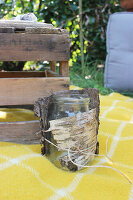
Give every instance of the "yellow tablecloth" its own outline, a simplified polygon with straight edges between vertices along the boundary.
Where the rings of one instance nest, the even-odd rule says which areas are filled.
[[[74,200],[133,200],[133,185],[129,183],[127,179],[117,172],[111,169],[103,168],[88,168],[78,172],[74,173],[63,171],[57,168],[46,158],[40,154],[40,145],[23,145],[8,143],[0,143],[0,200],[67,200],[65,199]],[[95,157],[95,158],[91,165],[104,165],[113,167],[123,172],[129,179],[133,181],[133,99],[128,97],[123,96],[117,93],[113,93],[108,96],[100,96],[101,103],[100,110],[100,126],[98,139],[100,143],[100,155],[106,155],[106,143],[108,136],[110,136],[108,142],[107,149],[108,155],[112,160],[112,162],[104,157]]]

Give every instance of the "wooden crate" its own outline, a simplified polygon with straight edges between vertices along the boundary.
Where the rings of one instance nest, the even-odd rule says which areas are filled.
[[[55,28],[51,25],[43,23],[20,21],[21,22],[10,21],[0,21],[0,61],[50,61],[50,70],[46,70],[45,72],[0,72],[0,106],[33,105],[36,100],[40,97],[44,97],[54,91],[68,90],[69,86],[69,68],[68,64],[69,58],[69,33],[65,30]],[[40,129],[39,125],[39,121],[17,122],[4,122],[0,123],[0,141],[16,142],[21,143],[39,143],[39,139],[34,133]],[[59,62],[59,74],[56,74],[56,62]]]

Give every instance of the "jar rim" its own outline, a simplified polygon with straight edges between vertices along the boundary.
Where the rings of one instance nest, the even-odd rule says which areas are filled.
[[[61,96],[63,97],[59,97],[55,98],[54,102],[57,102],[55,103],[60,102],[61,103],[62,102],[66,104],[81,104],[86,102],[89,103],[90,102],[90,98],[89,97],[87,98],[79,98],[65,97]]]

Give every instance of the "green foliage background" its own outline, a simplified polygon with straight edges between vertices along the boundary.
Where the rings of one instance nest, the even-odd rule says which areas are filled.
[[[66,28],[70,32],[71,44],[71,53],[70,66],[72,66],[71,70],[71,74],[72,78],[76,73],[81,74],[80,60],[81,60],[80,56],[81,54],[80,50],[79,33],[80,27],[78,0],[1,0],[0,9],[0,18],[8,19],[20,14],[32,12],[37,16],[38,20],[42,22],[51,23],[56,27]],[[121,10],[118,0],[88,0],[90,1],[83,0],[83,10],[82,14],[83,18],[83,26],[84,48],[86,76],[90,73],[92,67],[95,68],[95,72],[97,71],[96,68],[98,64],[104,64],[106,55],[106,28],[108,19],[110,14]],[[6,65],[1,63],[1,69],[8,70],[22,70],[24,63],[16,62],[12,62],[12,67],[8,62]]]

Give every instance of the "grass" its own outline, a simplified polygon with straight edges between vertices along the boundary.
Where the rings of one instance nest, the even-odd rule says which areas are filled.
[[[105,95],[107,95],[115,91],[111,89],[109,89],[104,87],[104,68],[97,68],[99,61],[95,61],[88,64],[89,65],[85,67],[85,73],[84,77],[82,74],[82,70],[80,65],[76,63],[73,67],[70,68],[70,77],[71,85],[80,86],[78,87],[87,88],[96,88],[98,89],[100,94]],[[118,92],[121,93],[123,95],[128,96],[133,98],[133,93],[128,91],[124,91],[126,92]],[[89,79],[84,78],[87,76]]]
[[[95,63],[96,64],[91,63],[94,64],[89,67],[85,67],[85,74],[83,77],[81,67],[77,64],[70,68],[70,75],[71,85],[75,85],[84,88],[97,88],[102,95],[107,95],[114,91],[113,90],[105,88],[104,87],[104,68],[97,68],[97,64]]]

